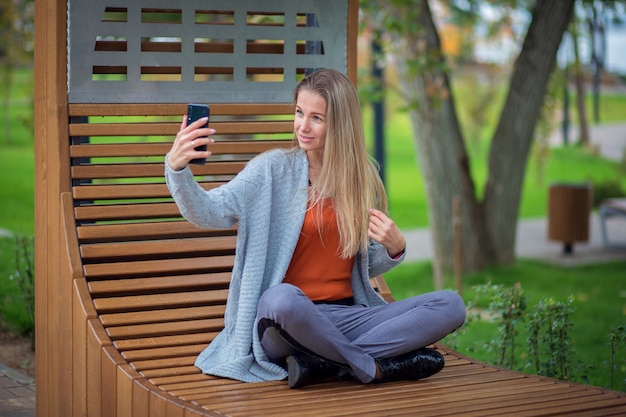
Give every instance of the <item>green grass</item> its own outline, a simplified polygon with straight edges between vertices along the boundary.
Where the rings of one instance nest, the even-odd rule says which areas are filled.
[[[0,152],[0,184],[3,184],[0,188],[0,228],[7,229],[15,233],[32,235],[34,231],[34,162],[32,148],[24,147],[3,147]]]
[[[573,268],[554,266],[528,260],[520,260],[512,266],[490,268],[480,273],[463,277],[463,292],[466,303],[477,299],[477,293],[472,287],[490,282],[510,287],[519,282],[527,297],[528,311],[537,304],[539,300],[551,297],[564,303],[571,294],[575,297],[573,320],[574,326],[571,336],[579,362],[594,366],[582,373],[587,377],[582,382],[609,388],[609,334],[617,325],[626,325],[626,261]],[[386,279],[395,297],[401,299],[434,290],[430,261],[402,265],[386,274]],[[496,325],[488,321],[471,321],[459,335],[455,336],[458,351],[487,362],[493,362],[494,354],[485,350],[482,345],[498,336]],[[626,391],[626,387],[623,383],[626,373],[626,345],[621,345],[619,358],[623,367],[617,374],[615,389]],[[525,348],[518,351],[519,360],[524,362],[527,352]],[[525,340],[524,324],[518,340]],[[448,278],[447,286],[452,288],[452,280]],[[486,308],[484,303],[478,307]]]
[[[33,85],[32,70],[25,68],[20,68],[16,69],[13,77],[14,84],[10,90],[11,99],[8,103],[8,114],[5,114],[5,105],[7,105],[5,98],[7,90],[7,85],[4,79],[3,74],[4,69],[0,66],[0,81],[2,81],[2,86],[0,86],[0,146],[4,152],[4,146],[15,147],[26,147],[32,149],[33,143]]]
[[[595,122],[593,108],[593,99],[592,94],[588,93],[585,100],[586,106],[586,112],[588,119],[592,125],[597,124],[607,124],[624,121],[626,105],[626,95],[610,93],[606,94],[602,94],[599,107],[600,113],[600,118],[598,123]],[[570,112],[573,122],[576,123],[578,119],[578,116],[575,108],[570,107]],[[574,103],[576,99],[575,95],[572,99],[572,103]]]
[[[29,333],[33,324],[26,307],[22,293],[22,289],[16,275],[17,266],[15,262],[16,244],[14,239],[9,237],[0,237],[0,325],[5,326],[11,330],[20,333]]]

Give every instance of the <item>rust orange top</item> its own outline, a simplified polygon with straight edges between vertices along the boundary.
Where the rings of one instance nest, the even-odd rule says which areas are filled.
[[[345,259],[340,257],[339,234],[336,221],[336,214],[329,202],[323,204],[321,214],[322,218],[318,225],[318,219],[320,212],[317,207],[309,208],[306,213],[300,236],[289,267],[283,282],[292,284],[298,287],[313,301],[331,301],[352,297],[353,295],[350,283],[352,268],[355,260],[355,256]]]

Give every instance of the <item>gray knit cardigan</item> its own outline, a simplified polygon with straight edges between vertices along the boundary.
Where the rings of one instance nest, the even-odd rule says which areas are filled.
[[[188,167],[180,171],[173,171],[166,161],[166,183],[183,216],[200,228],[229,228],[238,222],[237,246],[224,319],[225,327],[199,356],[195,363],[204,373],[249,382],[283,379],[288,375],[283,368],[269,361],[261,346],[255,323],[258,299],[266,289],[282,282],[298,240],[307,207],[308,163],[305,152],[297,150],[272,150],[256,157],[233,179],[223,186],[207,191],[199,186]],[[372,241],[367,256],[357,256],[352,273],[351,283],[356,303],[369,306],[384,304],[384,300],[372,288],[368,277],[381,274],[400,263],[404,256],[396,260],[390,258],[383,246]]]

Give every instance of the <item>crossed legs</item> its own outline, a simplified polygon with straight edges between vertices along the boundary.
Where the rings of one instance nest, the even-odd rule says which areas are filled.
[[[461,297],[450,291],[441,291],[424,294],[385,305],[373,307],[315,304],[298,288],[289,284],[280,284],[267,290],[260,299],[257,312],[257,320],[262,347],[270,358],[280,364],[289,355],[300,353],[310,353],[349,368],[356,379],[364,383],[371,382],[376,376],[376,359],[393,357],[407,353],[436,342],[460,326],[465,318],[465,308]]]

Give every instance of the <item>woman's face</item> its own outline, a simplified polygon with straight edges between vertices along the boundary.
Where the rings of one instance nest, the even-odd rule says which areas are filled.
[[[325,99],[318,94],[310,90],[305,89],[299,92],[296,103],[294,122],[294,129],[300,148],[306,151],[319,151],[323,150],[325,143],[327,127],[327,118],[326,113],[327,107]]]

